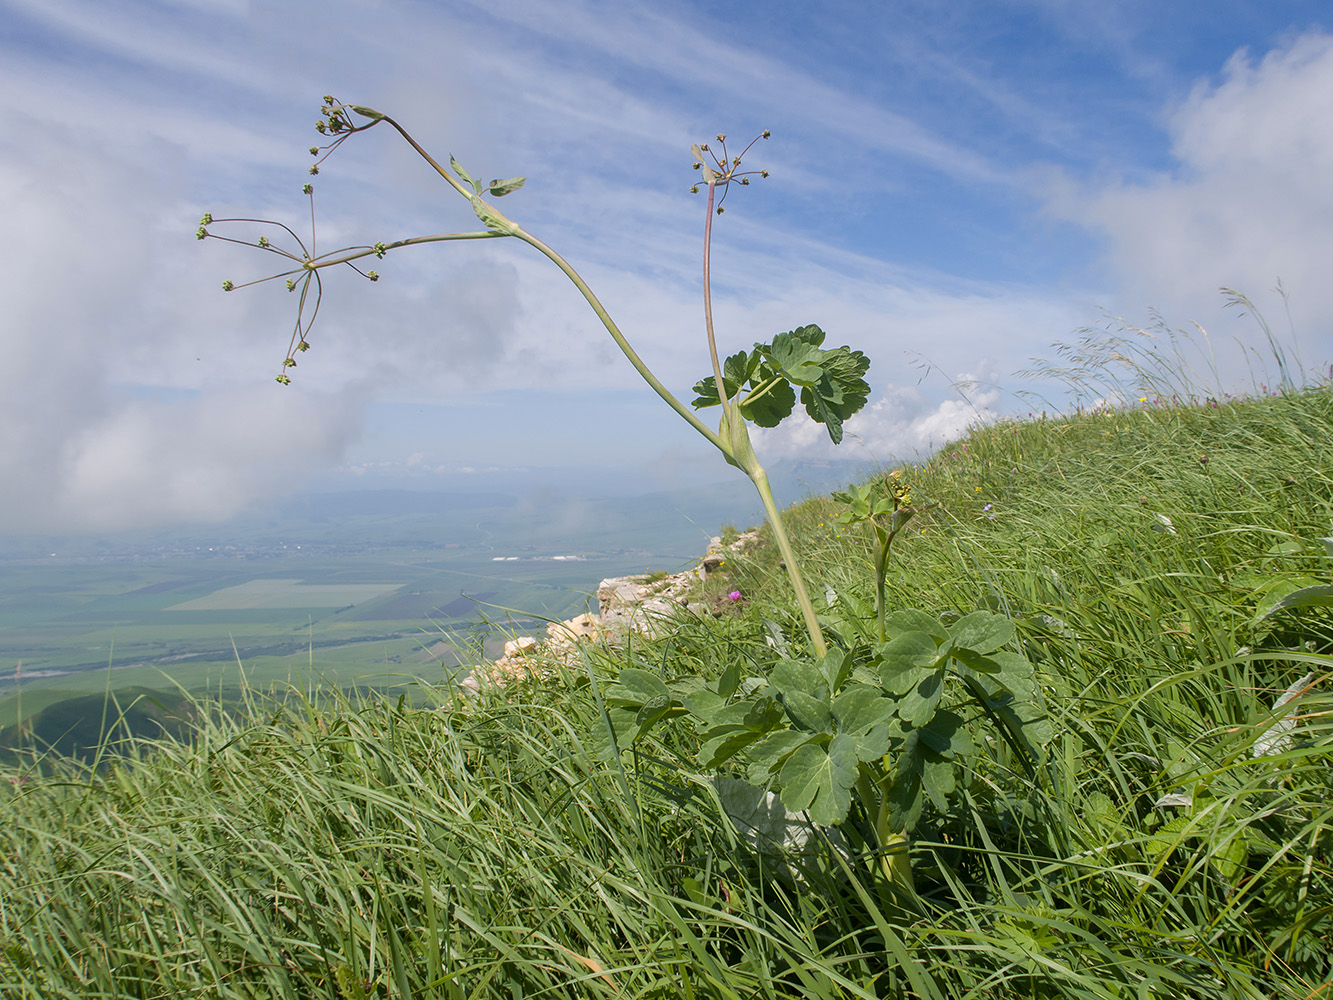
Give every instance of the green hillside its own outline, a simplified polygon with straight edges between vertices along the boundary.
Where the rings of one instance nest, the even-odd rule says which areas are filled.
[[[886,576],[887,635],[878,635],[871,527],[837,520],[847,505],[822,496],[785,513],[833,653],[816,662],[773,547],[734,557],[709,585],[727,614],[679,620],[662,638],[589,649],[582,665],[465,701],[448,688],[418,686],[413,700],[364,694],[315,705],[300,693],[246,694],[237,713],[197,700],[193,735],[143,740],[83,764],[55,763],[39,743],[0,782],[0,994],[16,997],[529,997],[1227,998],[1328,1000],[1333,981],[1333,392],[1326,386],[1189,405],[1148,393],[1131,405],[983,427],[871,492],[909,489],[917,515],[895,537]],[[808,776],[811,814],[841,810],[842,823],[813,828],[751,788],[768,780],[791,804]],[[894,714],[847,720],[906,676]],[[856,784],[856,765],[871,744],[884,785]],[[801,758],[828,768],[812,777],[791,763]],[[1035,670],[1026,688],[1011,678],[1025,662]],[[848,792],[832,808],[823,789]],[[815,678],[808,695],[791,678]]]

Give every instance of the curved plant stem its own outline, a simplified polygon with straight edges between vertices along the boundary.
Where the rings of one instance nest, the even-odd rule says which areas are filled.
[[[538,250],[559,267],[579,290],[622,352],[641,376],[664,401],[712,444],[726,455],[727,451],[718,435],[702,422],[696,414],[677,399],[656,377],[633,349],[599,300],[575,269],[559,254],[539,239],[528,233],[520,227],[516,227],[515,236]]]
[[[878,525],[873,525],[879,543],[874,566],[876,580],[875,607],[878,624],[878,636],[881,643],[886,642],[886,630],[885,587],[889,557],[894,534],[887,532]]]
[[[734,419],[740,415],[734,411],[732,401],[726,392],[723,373],[717,349],[711,306],[711,225],[714,213],[716,183],[711,177],[707,185],[708,195],[703,250],[703,296],[706,333],[711,363],[713,368],[717,391],[724,413],[728,419]]]
[[[806,590],[796,557],[787,535],[765,471],[750,446],[747,432],[737,403],[727,394],[716,342],[711,305],[711,225],[714,214],[716,182],[711,176],[708,183],[708,198],[703,251],[703,295],[707,340],[717,391],[723,410],[722,423],[723,435],[729,448],[722,449],[729,460],[744,471],[756,487],[771,525],[796,596],[816,655],[821,658],[827,655],[827,647],[815,610]]]
[[[762,501],[799,604],[816,656],[822,658],[827,655],[828,649],[812,603],[805,588],[796,557],[784,528],[780,513],[774,500],[765,470],[755,462],[753,469],[748,468],[744,470],[754,484]]]
[[[724,455],[728,462],[742,469],[754,484],[760,496],[799,603],[817,657],[827,655],[827,645],[801,575],[797,560],[772,494],[767,475],[750,446],[748,432],[736,402],[726,396],[724,378],[716,346],[711,306],[711,224],[714,211],[716,180],[710,177],[708,188],[708,211],[705,228],[703,269],[705,320],[710,357],[723,412],[719,434],[710,428],[661,383],[635,351],[584,279],[559,253],[481,200],[479,194],[465,186],[438,162],[395,120],[385,115],[366,128],[383,121],[393,127],[425,161],[459,193],[467,197],[490,230],[487,234],[473,233],[401,241],[386,247],[449,239],[470,239],[488,236],[512,236],[533,247],[554,263],[578,289],[627,359],[644,380],[679,415]],[[357,257],[374,251],[357,251]],[[347,262],[339,258],[326,263]]]
[[[664,401],[712,444],[726,453],[719,437],[661,383],[633,349],[598,298],[574,268],[558,253],[542,241],[495,211],[496,216],[508,224],[510,228],[494,235],[510,235],[532,246],[553,262],[578,289],[622,352],[641,376]],[[480,201],[479,197],[460,182],[436,160],[397,122],[387,116],[381,119],[391,125],[435,171],[460,193],[476,204]]]

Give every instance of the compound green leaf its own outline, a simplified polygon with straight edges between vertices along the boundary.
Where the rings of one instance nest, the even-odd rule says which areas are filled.
[[[698,753],[698,760],[702,768],[715,768],[729,760],[742,750],[761,739],[764,734],[749,730],[734,730],[718,734],[702,744]]]
[[[872,514],[873,492],[874,487],[871,482],[851,486],[848,492],[835,492],[831,494],[831,498],[851,508],[837,516],[840,523],[854,523],[868,519]]]
[[[775,378],[761,383],[757,390],[744,398],[740,404],[740,412],[745,418],[762,427],[775,427],[790,415],[795,405],[796,395],[791,385],[785,379]]]
[[[819,666],[814,661],[784,659],[778,661],[771,670],[768,678],[770,686],[785,693],[799,691],[817,697],[824,695],[828,689],[826,680]]]
[[[630,746],[638,737],[640,727],[636,719],[637,714],[636,710],[617,707],[609,707],[607,713],[614,739],[606,731],[604,727],[597,727],[593,732],[593,740],[597,755],[600,759],[613,760],[617,752]]]
[[[822,332],[818,341],[812,342],[811,338],[802,335],[810,327],[791,332],[778,334],[764,352],[770,362],[780,375],[797,385],[806,386],[819,381],[825,374],[821,361],[825,352],[817,346],[822,340]]]
[[[870,387],[861,376],[869,367],[870,362],[860,351],[853,352],[844,346],[835,350],[823,352],[823,374],[818,381],[804,386],[801,393],[801,400],[811,418],[825,425],[831,440],[836,444],[841,442],[843,422],[861,409],[868,399]]]
[[[922,788],[935,806],[942,812],[947,812],[949,807],[948,799],[955,789],[955,776],[953,764],[949,760],[934,759],[925,755],[922,762],[921,780]]]
[[[720,707],[709,707],[708,702],[698,701],[706,714],[699,717],[713,727],[728,726],[743,728],[748,728],[745,721],[755,709],[756,703],[752,701],[737,701],[725,704]],[[763,699],[767,701],[772,699]]]
[[[812,821],[822,825],[836,825],[845,820],[851,803],[851,792],[858,775],[855,747],[850,737],[839,735],[830,742],[827,749],[812,743],[806,743],[791,754],[781,772],[782,792],[781,796],[784,806],[791,811],[808,811]]]
[[[723,366],[723,374],[724,386],[728,399],[733,398],[749,379],[760,358],[759,352],[755,352],[753,358],[744,350],[725,359]],[[697,398],[692,401],[694,408],[699,409],[721,404],[717,393],[715,376],[709,376],[696,384],[693,388]]]
[[[1159,863],[1177,848],[1181,847],[1190,834],[1191,817],[1187,815],[1180,815],[1157,828],[1148,836],[1144,849]]]
[[[986,674],[994,674],[1000,671],[1000,665],[992,658],[977,652],[972,648],[954,646],[950,654],[962,664],[971,670]]]
[[[877,648],[880,682],[885,690],[898,695],[904,695],[937,667],[940,655],[934,638],[923,632],[905,632]]]
[[[725,669],[718,682],[717,693],[722,699],[730,698],[740,686],[740,667],[738,662],[733,662]]]
[[[825,334],[820,327],[814,324],[810,324],[797,328],[790,332],[790,336],[803,341],[813,347],[820,347],[825,339]]]
[[[796,749],[813,739],[810,734],[793,730],[782,730],[770,733],[751,746],[747,756],[750,762],[748,771],[749,781],[762,785],[768,782]]]
[[[826,377],[813,387],[807,386],[802,388],[800,399],[810,417],[817,422],[825,425],[827,433],[834,444],[840,444],[843,433],[842,425],[843,419],[833,397],[833,385]]]
[[[858,763],[867,763],[883,757],[888,751],[891,739],[891,731],[888,723],[882,723],[865,730],[847,734]]]
[[[1045,746],[1055,738],[1055,727],[1044,707],[1030,700],[1021,700],[1010,695],[989,700],[990,708],[1010,731],[1037,761],[1045,760]]]
[[[888,633],[895,636],[905,632],[922,632],[942,640],[949,635],[947,627],[937,619],[926,612],[916,609],[903,609],[887,614],[885,620],[885,626]]]
[[[668,695],[658,695],[643,704],[639,709],[636,715],[636,722],[640,728],[641,734],[669,712],[672,706],[672,698]]]
[[[486,186],[491,196],[498,197],[503,197],[521,188],[526,181],[526,177],[515,177],[502,180],[494,179]]]
[[[1228,835],[1224,843],[1212,851],[1209,858],[1221,877],[1229,882],[1235,882],[1249,855],[1249,846],[1242,832],[1233,832]]]
[[[657,675],[638,668],[624,668],[616,681],[607,691],[606,701],[610,704],[637,708],[657,698],[664,697],[670,701],[671,694],[665,683]]]
[[[956,646],[969,648],[980,654],[990,653],[1002,647],[1012,639],[1015,633],[1015,627],[1012,621],[1006,617],[987,611],[978,611],[962,617],[949,628],[949,634]]]
[[[914,686],[903,695],[898,704],[897,711],[899,717],[905,722],[917,727],[923,726],[930,721],[937,708],[944,689],[945,668],[941,666],[929,672]]]
[[[691,691],[683,697],[682,702],[687,711],[696,718],[710,724],[715,724],[717,720],[716,716],[726,705],[726,700],[720,693],[705,689]]]
[[[924,765],[914,733],[910,734],[898,758],[898,765],[892,782],[886,795],[890,813],[890,829],[896,832],[910,832],[919,820],[923,809],[922,790],[922,778]]]
[[[968,756],[974,752],[974,747],[962,717],[950,710],[938,710],[927,724],[915,730],[920,743],[942,757]]]
[[[827,685],[826,691],[831,694],[840,690],[854,664],[853,659],[845,650],[833,648],[819,662],[819,667]]]
[[[827,703],[799,690],[787,692],[784,696],[787,712],[795,724],[806,730],[813,732],[830,732],[835,724],[833,715]]]
[[[860,684],[852,684],[845,688],[833,701],[832,710],[837,722],[839,731],[850,733],[862,732],[887,721],[895,714],[896,704],[893,700],[883,697],[880,690]]]
[[[786,713],[783,705],[774,698],[766,696],[751,703],[743,718],[742,723],[748,729],[762,733],[766,733],[778,727],[782,722]]]
[[[1020,654],[1002,650],[994,653],[988,658],[999,666],[999,671],[992,677],[1021,700],[1030,700],[1037,695],[1038,688],[1033,664]]]

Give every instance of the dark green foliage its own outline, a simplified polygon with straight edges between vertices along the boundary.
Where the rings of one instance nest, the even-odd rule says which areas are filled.
[[[799,387],[800,400],[811,418],[825,425],[833,443],[842,441],[842,423],[865,405],[871,389],[863,377],[871,364],[862,352],[848,348],[822,349],[825,334],[818,326],[809,325],[775,336],[771,344],[755,344],[753,352],[740,352],[727,358],[722,367],[726,399],[737,399],[741,415],[761,427],[774,427],[793,412]],[[714,375],[695,384],[693,406],[697,409],[721,404]]]
[[[819,498],[789,512],[798,546],[808,557],[833,651],[820,660],[802,650],[800,621],[771,548],[729,558],[725,571],[750,600],[744,615],[679,619],[660,638],[589,650],[584,666],[465,705],[422,691],[423,711],[372,696],[336,705],[255,699],[234,716],[201,702],[192,741],[138,740],[95,770],[72,764],[49,778],[27,762],[0,779],[0,993],[8,997],[476,997],[1071,998],[1105,1000],[1322,1000],[1333,977],[1333,633],[1318,602],[1284,598],[1333,579],[1328,393],[1312,392],[1201,411],[1182,408],[981,429],[911,476],[942,507],[902,532],[886,582],[888,640],[879,643],[873,607],[875,538],[833,519],[842,506]],[[731,824],[714,771],[780,788],[792,803],[847,816],[839,841],[779,805],[764,814],[805,843],[778,855]],[[858,779],[869,760],[883,763],[887,829],[912,828],[911,840],[878,842]],[[908,861],[912,891],[896,880]]]
[[[876,827],[887,802],[887,813],[878,835],[911,833],[919,820],[927,797],[943,812],[951,811],[949,799],[959,788],[954,771],[969,763],[958,751],[972,748],[981,737],[976,727],[993,727],[997,736],[1017,749],[1029,771],[1034,770],[1053,731],[1029,662],[1020,654],[999,649],[1016,635],[1012,622],[989,612],[975,612],[947,626],[921,611],[908,611],[889,616],[890,641],[855,652],[836,649],[820,660],[779,659],[766,674],[725,673],[715,681],[702,676],[677,678],[676,693],[655,676],[636,669],[625,669],[607,695],[610,718],[624,747],[643,737],[654,723],[688,714],[701,742],[699,765],[713,769],[738,756],[755,784],[779,790],[788,811],[807,811],[818,825],[840,825],[849,819],[855,787],[861,782],[863,820]]]

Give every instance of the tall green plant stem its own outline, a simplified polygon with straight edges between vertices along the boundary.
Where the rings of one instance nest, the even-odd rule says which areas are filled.
[[[705,321],[709,351],[722,412],[720,429],[727,438],[728,448],[719,446],[728,460],[746,473],[759,493],[799,604],[816,656],[823,659],[828,650],[815,610],[806,590],[798,563],[773,496],[766,471],[759,462],[750,444],[747,428],[736,401],[727,394],[716,342],[711,307],[711,225],[714,214],[716,180],[711,174],[708,179],[708,201],[705,225],[703,263],[703,290]]]
[[[886,531],[878,525],[873,525],[878,543],[875,562],[876,587],[875,594],[875,606],[878,624],[878,636],[881,643],[886,641],[885,585],[887,573],[887,566],[894,534]]]
[[[709,352],[723,411],[719,433],[714,433],[701,419],[670,392],[642,361],[594,293],[578,273],[559,253],[485,202],[456,179],[392,118],[385,116],[380,119],[391,125],[443,179],[472,202],[475,213],[497,235],[513,236],[537,249],[557,266],[578,289],[629,362],[656,393],[733,464],[747,474],[759,493],[798,601],[816,656],[823,658],[828,650],[815,610],[804,585],[796,556],[784,527],[766,473],[752,449],[746,425],[735,401],[727,396],[713,327],[711,304],[711,223],[714,212],[716,180],[710,176],[704,246],[704,307]],[[459,234],[437,239],[476,238],[480,234]]]
[[[801,607],[803,616],[816,656],[822,658],[827,655],[828,649],[812,603],[805,589],[796,556],[782,523],[782,519],[772,494],[766,471],[756,463],[753,469],[744,469],[759,493],[796,595]]]
[[[578,289],[622,352],[640,375],[664,401],[712,444],[725,454],[726,449],[720,439],[695,413],[672,394],[656,377],[633,349],[606,309],[580,275],[559,253],[487,204],[465,187],[426,151],[404,128],[386,115],[382,120],[391,125],[438,174],[460,193],[474,203],[474,210],[483,207],[488,211],[484,220],[499,235],[513,236],[535,248],[555,264]]]
[[[905,831],[893,831],[890,826],[891,807],[885,790],[889,780],[878,765],[872,765],[858,776],[857,789],[865,814],[871,822],[878,852],[881,873],[888,883],[911,899],[916,899],[915,883],[910,861],[910,841]]]

